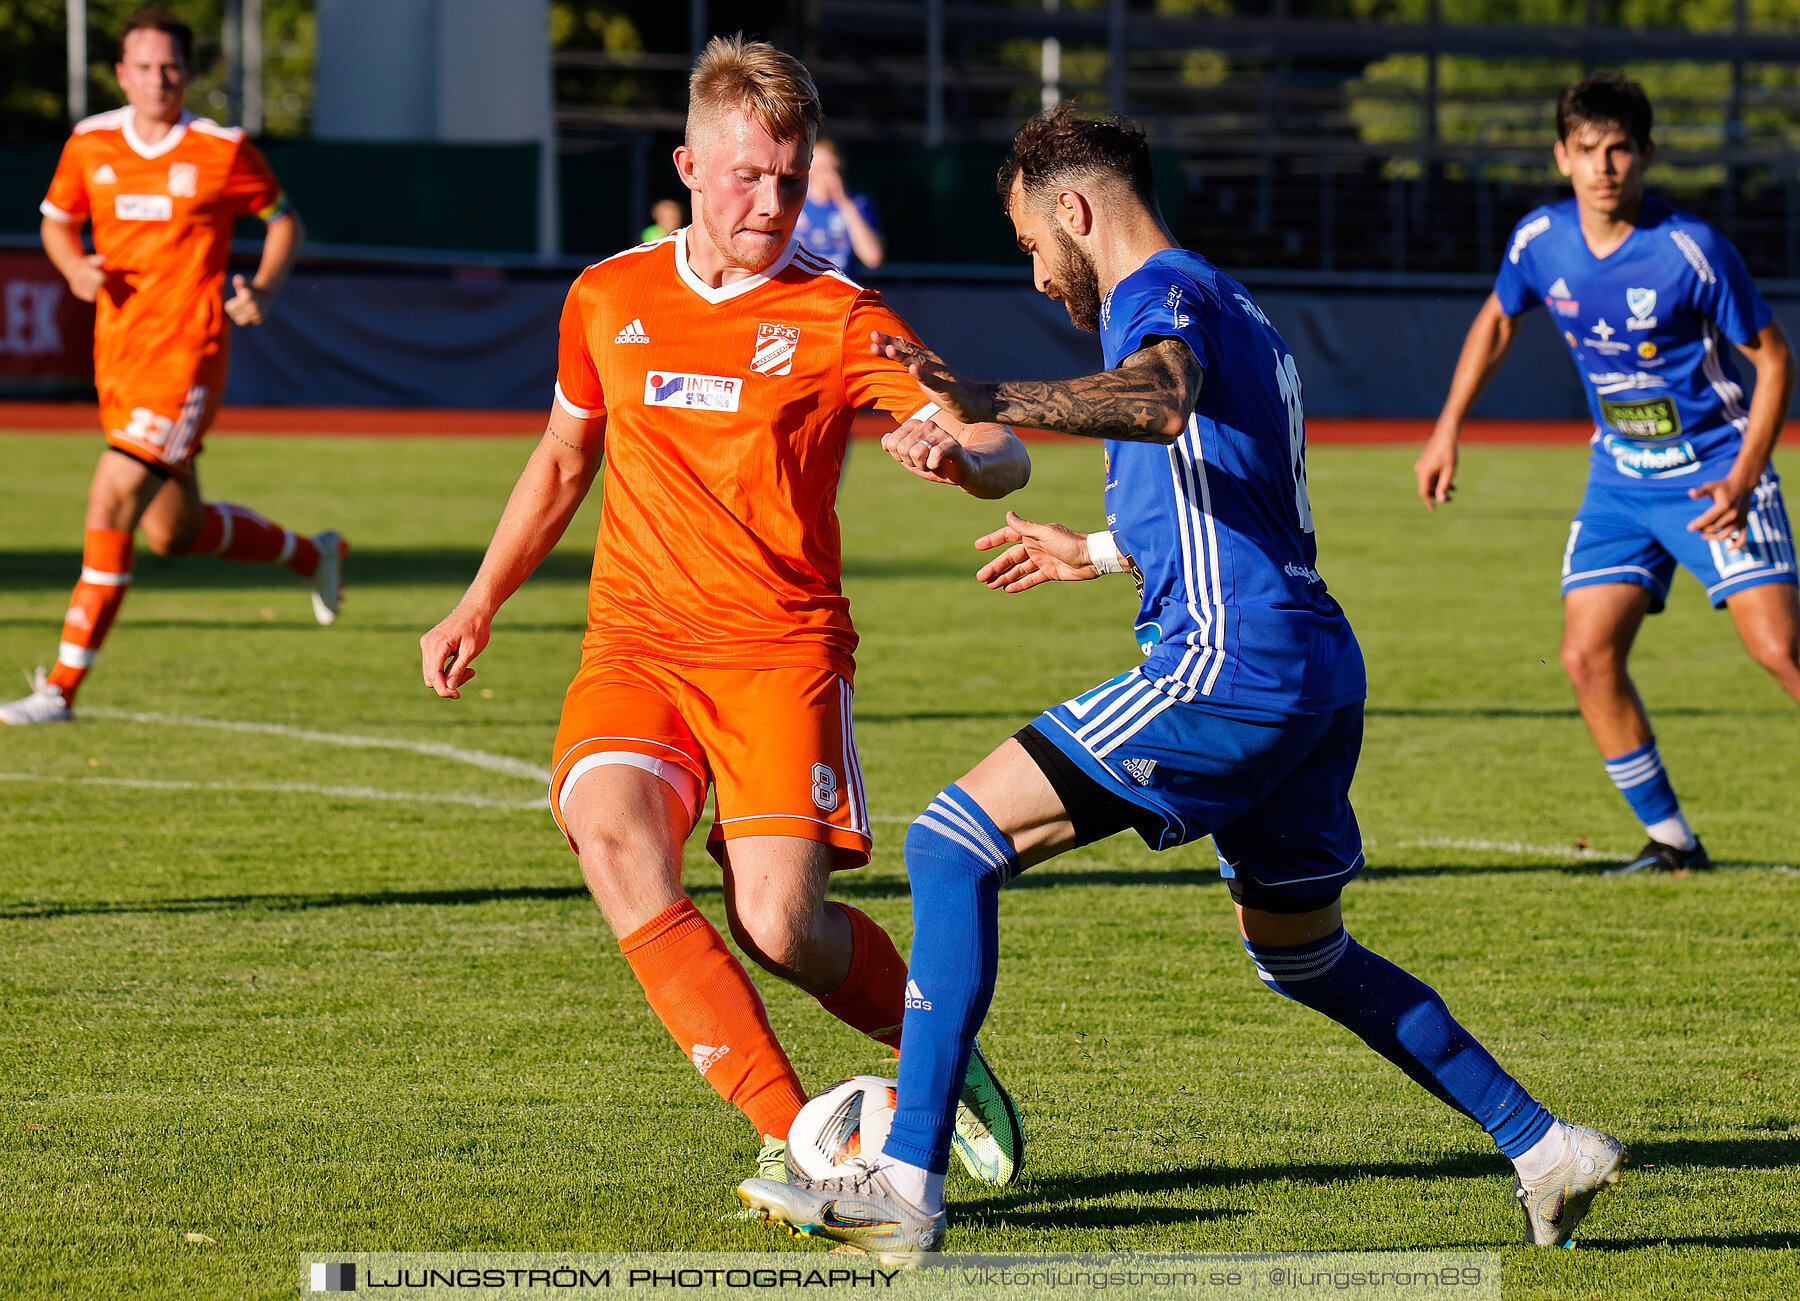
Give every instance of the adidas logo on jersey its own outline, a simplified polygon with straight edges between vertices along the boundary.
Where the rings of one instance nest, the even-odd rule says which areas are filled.
[[[94,173],[92,177],[92,183],[109,185],[118,183],[116,175],[110,165],[103,163]]]
[[[1125,759],[1122,765],[1129,776],[1141,786],[1148,786],[1156,765],[1156,761],[1137,757]]]
[[[905,1007],[927,1011],[932,1010],[932,1003],[925,998],[916,981],[909,979],[905,988]]]
[[[1559,277],[1549,289],[1548,296],[1554,298],[1567,299],[1573,297],[1568,287],[1565,279]]]
[[[639,318],[634,318],[613,339],[614,344],[646,344],[650,341]]]
[[[690,1053],[690,1059],[697,1070],[703,1074],[730,1052],[729,1045],[712,1046],[701,1044],[695,1044]]]

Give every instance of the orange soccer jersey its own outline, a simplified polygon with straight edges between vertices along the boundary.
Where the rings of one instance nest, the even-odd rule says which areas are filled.
[[[134,130],[134,110],[127,107],[84,119],[64,147],[42,209],[46,216],[74,223],[92,219],[94,245],[109,275],[97,303],[94,369],[107,431],[173,462],[172,439],[195,438],[218,398],[225,376],[227,319],[223,309],[223,291],[233,223],[250,214],[271,222],[285,210],[285,201],[269,166],[242,133],[188,113],[155,145],[146,144]]]
[[[580,275],[567,297],[562,323],[556,400],[573,415],[606,417],[606,473],[584,649],[692,666],[827,668],[850,680],[856,639],[840,584],[840,541],[833,505],[853,413],[874,405],[903,420],[926,404],[904,367],[869,353],[870,330],[913,337],[903,322],[879,299],[793,243],[768,272],[713,289],[691,272],[684,231],[600,262]]]

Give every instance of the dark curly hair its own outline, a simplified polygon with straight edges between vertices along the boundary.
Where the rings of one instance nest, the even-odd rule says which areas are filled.
[[[1078,118],[1074,101],[1065,101],[1055,108],[1031,117],[1019,130],[1014,139],[1012,153],[997,175],[997,190],[1004,203],[1010,199],[1015,179],[1021,180],[1025,194],[1039,200],[1057,184],[1082,175],[1107,174],[1124,182],[1136,197],[1155,212],[1157,204],[1150,154],[1143,129],[1120,113],[1101,119]]]
[[[1572,132],[1581,127],[1616,127],[1626,132],[1641,149],[1651,143],[1653,112],[1646,94],[1638,83],[1613,75],[1597,75],[1569,85],[1559,94],[1556,110],[1558,141],[1567,141]]]

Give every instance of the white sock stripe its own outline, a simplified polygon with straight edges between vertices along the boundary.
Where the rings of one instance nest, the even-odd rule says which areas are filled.
[[[1006,866],[1005,862],[995,860],[991,855],[991,850],[967,836],[956,827],[929,817],[929,809],[926,814],[922,814],[913,823],[961,845],[981,860],[1003,870]]]
[[[1256,949],[1246,945],[1260,976],[1266,980],[1299,982],[1316,978],[1325,974],[1339,962],[1347,948],[1350,936],[1343,931],[1334,942],[1324,949],[1301,954],[1289,954],[1266,948]]]
[[[948,814],[987,844],[1005,862],[1010,863],[1015,857],[1010,845],[990,832],[981,819],[955,801],[941,795],[934,803],[943,812]]]
[[[230,504],[218,504],[214,507],[219,511],[222,518],[222,532],[220,541],[211,554],[222,555],[229,549],[233,539],[234,529],[234,512]]]
[[[283,547],[280,553],[276,558],[276,563],[285,564],[290,560],[296,548],[297,542],[296,536],[292,530],[283,528],[284,539]]]
[[[132,571],[112,572],[92,568],[84,565],[80,575],[80,581],[95,586],[116,587],[129,586],[132,580]]]
[[[1654,755],[1626,763],[1606,763],[1606,772],[1615,777],[1627,777],[1642,773],[1659,771],[1663,766],[1659,757]]]
[[[87,648],[65,640],[59,643],[57,659],[58,663],[72,668],[85,669],[91,666],[97,653],[95,649]]]

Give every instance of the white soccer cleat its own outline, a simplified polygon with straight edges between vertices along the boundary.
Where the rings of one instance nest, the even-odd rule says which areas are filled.
[[[744,1180],[735,1191],[740,1201],[763,1219],[780,1225],[794,1235],[831,1239],[875,1256],[883,1266],[913,1268],[923,1263],[927,1255],[941,1251],[947,1217],[941,1212],[928,1217],[896,1194],[879,1167],[858,1156],[847,1163],[853,1168],[849,1175],[818,1180],[793,1179],[786,1183],[759,1178]]]
[[[74,715],[60,688],[47,682],[45,669],[41,666],[26,677],[33,689],[31,695],[0,705],[0,724],[17,725],[57,722],[73,722]]]
[[[319,552],[319,562],[314,574],[308,581],[314,613],[319,624],[329,626],[337,619],[342,599],[342,562],[347,554],[347,543],[336,529],[328,529],[316,535],[311,539]]]
[[[1571,1247],[1573,1234],[1586,1215],[1596,1194],[1618,1184],[1627,1154],[1622,1142],[1589,1126],[1562,1123],[1569,1151],[1551,1173],[1528,1186],[1515,1176],[1513,1194],[1525,1217],[1525,1245]]]

